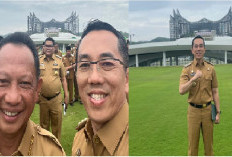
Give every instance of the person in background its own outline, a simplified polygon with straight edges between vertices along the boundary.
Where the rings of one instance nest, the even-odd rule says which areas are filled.
[[[66,69],[66,78],[68,87],[69,95],[69,103],[72,107],[73,105],[73,94],[74,78],[74,72],[75,64],[75,60],[74,56],[72,56],[71,52],[71,48],[72,47],[68,46],[66,48],[66,54],[63,58],[62,56],[62,61],[64,65],[64,66]]]
[[[41,89],[39,102],[40,108],[40,123],[41,127],[47,129],[45,130],[50,130],[50,126],[51,124],[52,133],[58,138],[59,142],[61,138],[62,118],[62,101],[61,86],[63,87],[64,95],[64,103],[68,105],[68,91],[66,79],[66,71],[64,66],[62,62],[62,58],[59,56],[54,54],[54,50],[55,41],[51,38],[50,37],[45,40],[44,51],[44,55],[40,56],[40,67],[41,75],[40,75],[43,80],[42,88]]]
[[[54,54],[59,56],[62,57],[62,52],[63,51],[59,50],[59,46],[56,42],[55,47],[55,49]]]

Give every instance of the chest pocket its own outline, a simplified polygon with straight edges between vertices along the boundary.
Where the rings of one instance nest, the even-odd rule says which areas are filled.
[[[208,88],[212,86],[212,75],[211,71],[207,71],[207,73],[206,73],[204,78],[205,78],[204,82],[206,83],[204,83],[206,88]]]
[[[212,79],[212,77],[211,72],[210,74],[206,74],[205,77],[205,78],[207,81],[211,81]]]
[[[53,72],[53,76],[60,76],[60,67],[58,66],[53,66],[52,70]]]
[[[45,67],[40,65],[40,76],[44,76],[45,74]]]

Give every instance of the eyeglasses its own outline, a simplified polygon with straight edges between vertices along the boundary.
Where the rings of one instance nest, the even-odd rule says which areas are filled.
[[[54,45],[43,45],[48,48],[54,47]]]
[[[117,67],[118,67],[118,63],[119,63],[124,66],[125,66],[123,62],[121,60],[114,58],[104,58],[106,59],[102,59],[94,62],[88,61],[81,61],[77,62],[77,66],[79,71],[84,72],[88,72],[91,68],[92,70],[92,64],[96,64],[97,66],[97,70],[99,71],[101,69],[105,71],[110,71]]]
[[[199,46],[199,48],[203,48],[205,46],[202,44],[198,44],[200,45],[195,44],[194,47],[195,48],[197,49]]]

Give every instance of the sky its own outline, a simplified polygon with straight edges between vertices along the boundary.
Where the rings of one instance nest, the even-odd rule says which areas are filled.
[[[183,0],[179,1],[175,0],[167,1],[169,0],[151,0],[147,1],[135,0],[90,0],[92,1],[84,0],[23,0],[0,0],[0,35],[3,35],[17,31],[27,31],[27,17],[32,11],[41,21],[46,22],[54,18],[58,21],[65,21],[71,14],[73,10],[79,15],[80,23],[80,32],[84,29],[90,19],[96,19],[96,18],[109,23],[120,31],[131,33],[130,34],[132,41],[147,41],[159,37],[170,37],[169,30],[169,23],[170,15],[173,15],[173,9],[178,9],[181,15],[189,21],[194,22],[206,18],[213,21],[219,20],[228,13],[230,6],[232,7],[232,0],[223,1],[197,0],[193,1],[187,0]]]
[[[79,27],[80,31],[83,31],[87,24],[91,19],[99,19],[112,25],[117,29],[124,32],[129,32],[128,27],[128,2],[124,0],[117,1],[104,1],[100,0],[96,1],[92,1],[62,0],[23,0],[25,1],[19,0],[0,0],[0,35],[3,35],[17,31],[27,31],[27,18],[30,14],[30,12],[34,12],[37,17],[40,21],[45,22],[49,21],[54,18],[58,21],[64,21],[71,15],[72,11],[76,11],[77,15],[79,15],[79,23],[80,23]]]
[[[195,22],[201,20],[202,18],[206,18],[213,21],[217,21],[224,17],[228,12],[231,5],[232,8],[232,1],[201,1],[197,0],[193,1],[169,1],[166,0],[162,1],[129,1],[129,30],[131,35],[132,41],[147,41],[153,39],[157,37],[165,37],[169,38],[170,36],[169,29],[169,25],[170,15],[173,15],[173,9],[178,9],[181,15],[186,19],[191,22]]]

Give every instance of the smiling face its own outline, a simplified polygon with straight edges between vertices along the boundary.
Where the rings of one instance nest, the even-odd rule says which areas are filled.
[[[51,57],[53,54],[55,50],[54,46],[52,41],[47,40],[45,43],[44,48],[44,52],[47,57]]]
[[[9,43],[3,46],[0,50],[0,135],[14,134],[18,134],[24,131],[28,120],[33,110],[34,105],[38,98],[38,93],[42,82],[40,79],[37,83],[34,61],[32,53],[29,48],[23,45],[17,45]]]
[[[82,72],[78,67],[77,78],[80,96],[83,102],[88,115],[92,122],[101,125],[113,118],[119,111],[126,101],[126,94],[129,90],[128,75],[128,70],[126,73],[123,65],[116,61],[116,67],[109,71],[105,71],[102,69],[98,69],[96,64],[91,65],[92,69],[87,72]],[[103,59],[110,58],[114,58],[122,60],[122,58],[118,51],[118,40],[116,36],[112,33],[108,31],[100,30],[102,31],[94,31],[90,32],[85,36],[81,42],[79,49],[78,56],[78,61],[90,61],[94,62]]]
[[[194,40],[194,43],[192,49],[192,54],[193,54],[195,59],[203,59],[205,52],[205,48],[203,40],[200,38],[198,38]]]

